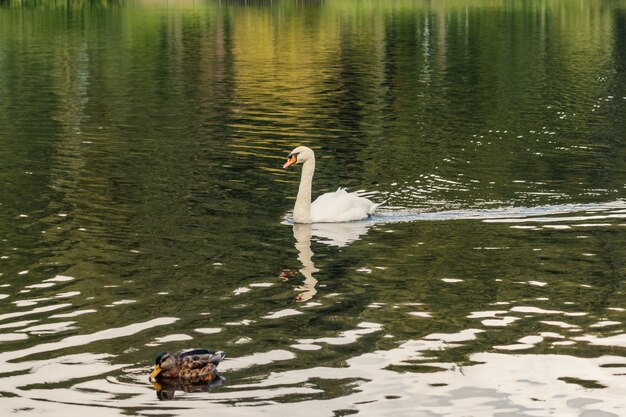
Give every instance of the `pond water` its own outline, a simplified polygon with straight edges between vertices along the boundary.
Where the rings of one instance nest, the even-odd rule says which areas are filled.
[[[626,413],[626,1],[327,1],[0,1],[0,395],[3,409],[12,413],[55,416],[164,415],[275,415],[282,412],[297,416],[621,416]],[[311,146],[318,156],[313,195],[343,187],[372,191],[371,200],[386,203],[372,219],[346,224],[295,225],[289,220],[299,182],[300,167],[282,170],[288,152],[297,145]],[[159,394],[147,378],[157,353],[189,348],[224,350],[228,357],[219,365],[224,381],[213,386],[164,386]]]

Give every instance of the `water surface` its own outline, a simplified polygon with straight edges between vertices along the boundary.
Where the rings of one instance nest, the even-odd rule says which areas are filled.
[[[258,414],[412,416],[617,416],[626,414],[626,297],[624,293],[626,230],[626,5],[625,1],[336,1],[293,2],[141,1],[131,2],[0,2],[0,339],[0,393],[4,409],[18,414],[81,415],[253,415]],[[338,225],[293,225],[289,219],[299,181],[299,169],[281,170],[288,151],[301,144],[314,148],[318,158],[313,194],[344,187],[371,191],[373,200],[386,202],[381,212],[367,221]],[[228,358],[219,366],[226,381],[218,386],[163,386],[159,396],[147,378],[156,353],[195,347],[226,350]]]

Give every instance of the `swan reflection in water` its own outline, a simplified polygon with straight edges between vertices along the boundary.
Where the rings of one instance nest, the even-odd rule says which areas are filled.
[[[423,212],[411,210],[403,210],[397,207],[387,207],[386,210],[359,221],[324,223],[294,223],[291,219],[285,220],[283,224],[292,225],[298,257],[302,265],[300,271],[305,278],[304,282],[294,289],[301,292],[295,299],[300,302],[310,300],[316,293],[315,285],[319,282],[314,278],[313,273],[318,272],[312,260],[314,254],[311,249],[311,240],[339,248],[344,247],[360,239],[374,226],[381,226],[393,224],[420,221],[473,220],[487,222],[499,222],[520,223],[531,221],[540,223],[558,220],[579,221],[586,220],[589,216],[579,215],[566,217],[562,215],[594,211],[596,217],[601,216],[608,216],[600,218],[622,218],[626,215],[623,211],[626,206],[626,201],[618,200],[613,202],[594,204],[577,205],[573,204],[532,207],[503,207],[491,209],[459,210],[453,210],[437,212]],[[295,276],[295,272],[286,269],[279,276],[286,282]]]
[[[344,247],[357,240],[367,232],[372,223],[364,222],[346,222],[344,223],[324,223],[304,224],[298,223],[292,225],[295,242],[295,247],[298,252],[298,259],[303,266],[299,271],[305,278],[301,284],[293,288],[300,293],[295,297],[295,301],[300,302],[308,301],[317,293],[316,286],[318,280],[312,275],[320,270],[315,267],[312,258],[314,254],[311,248],[311,239],[330,246],[340,247]],[[280,278],[286,281],[295,276],[294,272],[288,269],[284,269],[280,274]]]
[[[301,284],[293,288],[300,293],[295,297],[295,301],[300,302],[309,300],[315,295],[317,291],[315,287],[318,281],[314,278],[313,273],[320,271],[315,266],[312,260],[313,253],[311,249],[311,224],[293,224],[293,232],[295,240],[295,247],[298,252],[298,259],[301,263],[302,267],[299,271],[305,278]]]
[[[225,380],[223,377],[219,376],[211,381],[204,381],[201,379],[195,380],[173,380],[151,381],[159,400],[164,401],[173,399],[176,391],[182,391],[186,393],[194,393],[209,392],[215,388],[223,385]]]

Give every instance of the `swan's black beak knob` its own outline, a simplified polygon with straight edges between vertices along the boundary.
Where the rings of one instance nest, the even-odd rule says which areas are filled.
[[[283,168],[286,168],[296,163],[297,161],[297,157],[295,154],[291,154],[288,156],[288,160],[283,166]]]

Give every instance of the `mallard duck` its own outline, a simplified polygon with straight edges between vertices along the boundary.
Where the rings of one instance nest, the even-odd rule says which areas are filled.
[[[201,381],[212,381],[217,375],[217,366],[221,360],[225,357],[225,353],[221,351],[213,352],[203,349],[194,349],[192,350],[182,351],[173,355],[168,352],[162,352],[158,354],[155,360],[155,367],[149,377],[150,380],[174,379]]]

